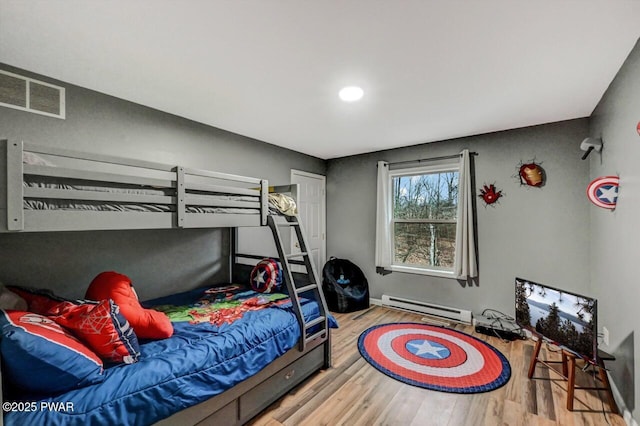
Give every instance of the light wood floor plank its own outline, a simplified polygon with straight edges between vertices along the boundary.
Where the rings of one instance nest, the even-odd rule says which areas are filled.
[[[449,398],[445,398],[445,394],[441,395],[425,389],[425,396],[410,425],[414,426],[431,425],[446,425],[451,417],[455,406]]]
[[[343,420],[342,424],[347,425],[360,425],[367,426],[377,424],[381,418],[383,413],[399,391],[403,388],[403,384],[395,380],[385,376],[385,380],[382,381],[377,389],[367,395],[363,405],[358,407]]]
[[[397,392],[381,414],[380,419],[376,421],[376,424],[383,425],[406,424],[410,424],[415,417],[417,412],[423,401],[427,396],[427,390],[416,387],[407,388],[403,386],[398,388],[399,391]]]
[[[626,426],[620,415],[611,415],[607,402],[604,403],[606,418],[602,411],[603,404],[596,391],[577,390],[573,413],[566,409],[566,383],[561,377],[539,365],[532,380],[528,379],[527,374],[534,343],[530,341],[505,342],[498,338],[476,333],[471,326],[453,323],[450,327],[470,334],[492,345],[506,356],[512,368],[512,376],[504,387],[490,392],[468,395],[433,391],[407,385],[388,377],[371,366],[360,356],[357,346],[358,336],[368,328],[378,324],[402,322],[422,322],[423,315],[410,313],[379,307],[373,307],[368,310],[345,314],[335,314],[341,328],[332,331],[333,366],[314,375],[264,411],[249,423],[254,426],[343,425],[353,426],[364,425],[399,425],[428,426],[491,425],[587,426],[596,425]],[[593,377],[578,370],[576,376],[580,385],[593,386]],[[549,359],[558,359],[559,355],[543,347],[542,354]]]

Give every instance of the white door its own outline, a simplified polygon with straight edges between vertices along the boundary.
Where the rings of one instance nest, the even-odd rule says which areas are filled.
[[[291,184],[298,184],[297,205],[300,219],[307,241],[308,246],[307,249],[313,262],[320,279],[321,279],[322,269],[326,260],[326,193],[325,189],[326,185],[326,180],[325,176],[315,174],[291,169]],[[292,244],[293,252],[299,252],[300,250],[297,244],[297,239],[294,232],[292,232]],[[297,271],[301,271],[305,268],[292,268]]]

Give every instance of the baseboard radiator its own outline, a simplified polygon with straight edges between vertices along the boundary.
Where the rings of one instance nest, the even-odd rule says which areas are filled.
[[[420,313],[427,314],[435,317],[457,321],[469,324],[472,322],[472,315],[471,311],[424,302],[387,295],[382,295],[382,305],[394,308]]]

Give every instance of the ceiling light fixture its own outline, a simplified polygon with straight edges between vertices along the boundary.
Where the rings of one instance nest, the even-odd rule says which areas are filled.
[[[347,102],[353,102],[357,101],[361,99],[364,93],[362,88],[355,86],[348,86],[343,88],[339,92],[339,96],[342,101]]]

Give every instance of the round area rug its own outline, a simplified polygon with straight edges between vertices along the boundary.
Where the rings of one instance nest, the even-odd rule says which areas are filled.
[[[478,393],[494,390],[504,385],[510,378],[511,370],[508,360],[494,347],[468,334],[442,327],[416,323],[395,323],[374,326],[363,332],[359,337],[358,346],[361,355],[374,367],[385,374],[402,382],[427,389],[456,393]]]

